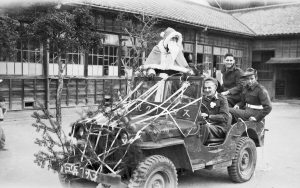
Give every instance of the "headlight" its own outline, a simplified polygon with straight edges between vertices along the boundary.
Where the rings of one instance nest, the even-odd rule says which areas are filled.
[[[121,142],[121,144],[126,144],[128,142],[129,138],[128,133],[126,131],[122,130],[121,131],[121,132],[119,136],[120,137],[118,137]]]
[[[82,124],[78,123],[80,124],[73,124],[72,129],[73,130],[69,133],[69,137],[70,136],[78,140],[79,139],[85,138],[84,137],[85,133],[85,129]]]
[[[80,127],[76,134],[81,138],[82,138],[84,134],[84,130],[83,127]]]

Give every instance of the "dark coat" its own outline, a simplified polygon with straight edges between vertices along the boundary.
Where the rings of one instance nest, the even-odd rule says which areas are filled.
[[[221,70],[222,74],[223,83],[222,87],[223,91],[225,91],[229,90],[230,94],[234,95],[239,94],[242,90],[242,86],[240,80],[241,75],[243,71],[239,68],[234,65],[232,68],[228,69],[227,70],[225,66],[223,66]]]
[[[204,113],[208,113],[209,115],[208,122],[216,124],[216,126],[220,127],[224,132],[227,132],[229,130],[229,126],[228,122],[229,118],[229,110],[228,103],[226,97],[218,93],[217,95],[211,98],[204,96],[202,100],[201,112]]]
[[[241,102],[237,104],[241,108],[245,108],[246,104],[257,105],[262,105],[264,109],[258,111],[260,112],[252,115],[258,120],[256,121],[261,121],[265,116],[271,112],[272,108],[272,106],[270,98],[268,93],[264,86],[258,83],[257,83],[250,87],[244,87],[241,96]]]

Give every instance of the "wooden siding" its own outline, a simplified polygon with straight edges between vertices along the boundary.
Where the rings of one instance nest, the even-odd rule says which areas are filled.
[[[208,46],[216,47],[220,47],[230,49],[242,50],[243,54],[242,59],[241,68],[244,69],[251,67],[252,56],[251,51],[252,51],[251,44],[250,40],[245,38],[237,37],[230,36],[219,33],[202,32],[198,32],[197,40],[197,44],[210,45]]]
[[[286,64],[274,65],[270,64],[270,65],[264,63],[269,60],[271,56],[268,58],[264,58],[264,54],[269,52],[273,52],[274,56],[272,57],[283,58],[300,58],[300,37],[288,38],[278,37],[276,38],[262,39],[258,39],[253,42],[253,64],[259,66],[258,72],[265,72],[274,74],[272,75],[269,80],[263,79],[259,75],[259,82],[265,86],[269,92],[271,99],[280,98],[284,98],[295,97],[294,95],[298,95],[296,97],[300,97],[298,93],[297,85],[299,82],[299,77],[297,77],[297,70],[300,74],[300,65],[294,64],[296,65]],[[293,79],[289,77],[294,76]]]
[[[299,37],[295,38],[297,37],[289,39],[290,38],[279,38],[260,40],[255,40],[255,42],[253,42],[253,51],[270,50],[274,50],[275,54],[275,57],[281,58],[286,57],[292,57],[290,58],[300,57],[300,39]]]
[[[87,79],[73,78],[71,79],[65,79],[62,94],[62,107],[82,106],[91,105],[96,105],[101,103],[103,99],[105,94],[111,95],[115,98],[118,97],[118,92],[122,93],[123,95],[126,94],[127,86],[127,80],[123,79]],[[46,96],[45,83],[46,79],[35,79],[10,78],[4,79],[1,84],[0,91],[0,95],[4,97],[10,110],[14,110],[35,109],[38,105],[36,104],[40,103],[46,105]],[[57,86],[58,84],[58,80],[49,78],[49,108],[55,108]]]

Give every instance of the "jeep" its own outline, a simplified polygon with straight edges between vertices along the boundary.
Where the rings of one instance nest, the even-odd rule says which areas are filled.
[[[201,110],[201,96],[203,77],[193,76],[186,78],[172,76],[166,79],[155,78],[151,80],[136,78],[134,83],[135,87],[120,101],[104,106],[92,117],[81,120],[73,124],[70,134],[74,141],[73,145],[74,151],[73,155],[65,159],[65,163],[60,166],[59,176],[62,184],[72,185],[76,179],[84,179],[109,187],[141,187],[145,188],[152,187],[175,188],[178,184],[178,171],[184,170],[194,172],[201,169],[210,169],[227,167],[229,175],[232,181],[241,183],[249,180],[254,173],[257,157],[256,148],[264,145],[264,122],[237,121],[232,125],[225,138],[209,139],[205,144],[201,142],[200,128],[202,124],[199,117]]]

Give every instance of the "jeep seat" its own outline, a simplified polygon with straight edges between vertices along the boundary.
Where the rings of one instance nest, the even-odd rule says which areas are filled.
[[[210,138],[206,141],[206,145],[209,146],[218,145],[223,143],[225,139],[225,137],[223,138]]]
[[[222,144],[224,142],[227,135],[229,131],[230,130],[227,130],[224,137],[220,138],[207,138],[209,139],[205,142],[206,143],[204,144],[209,146]],[[232,125],[232,119],[233,119],[231,114],[229,114],[229,117],[227,122],[227,126],[228,128],[226,129],[230,129]]]

